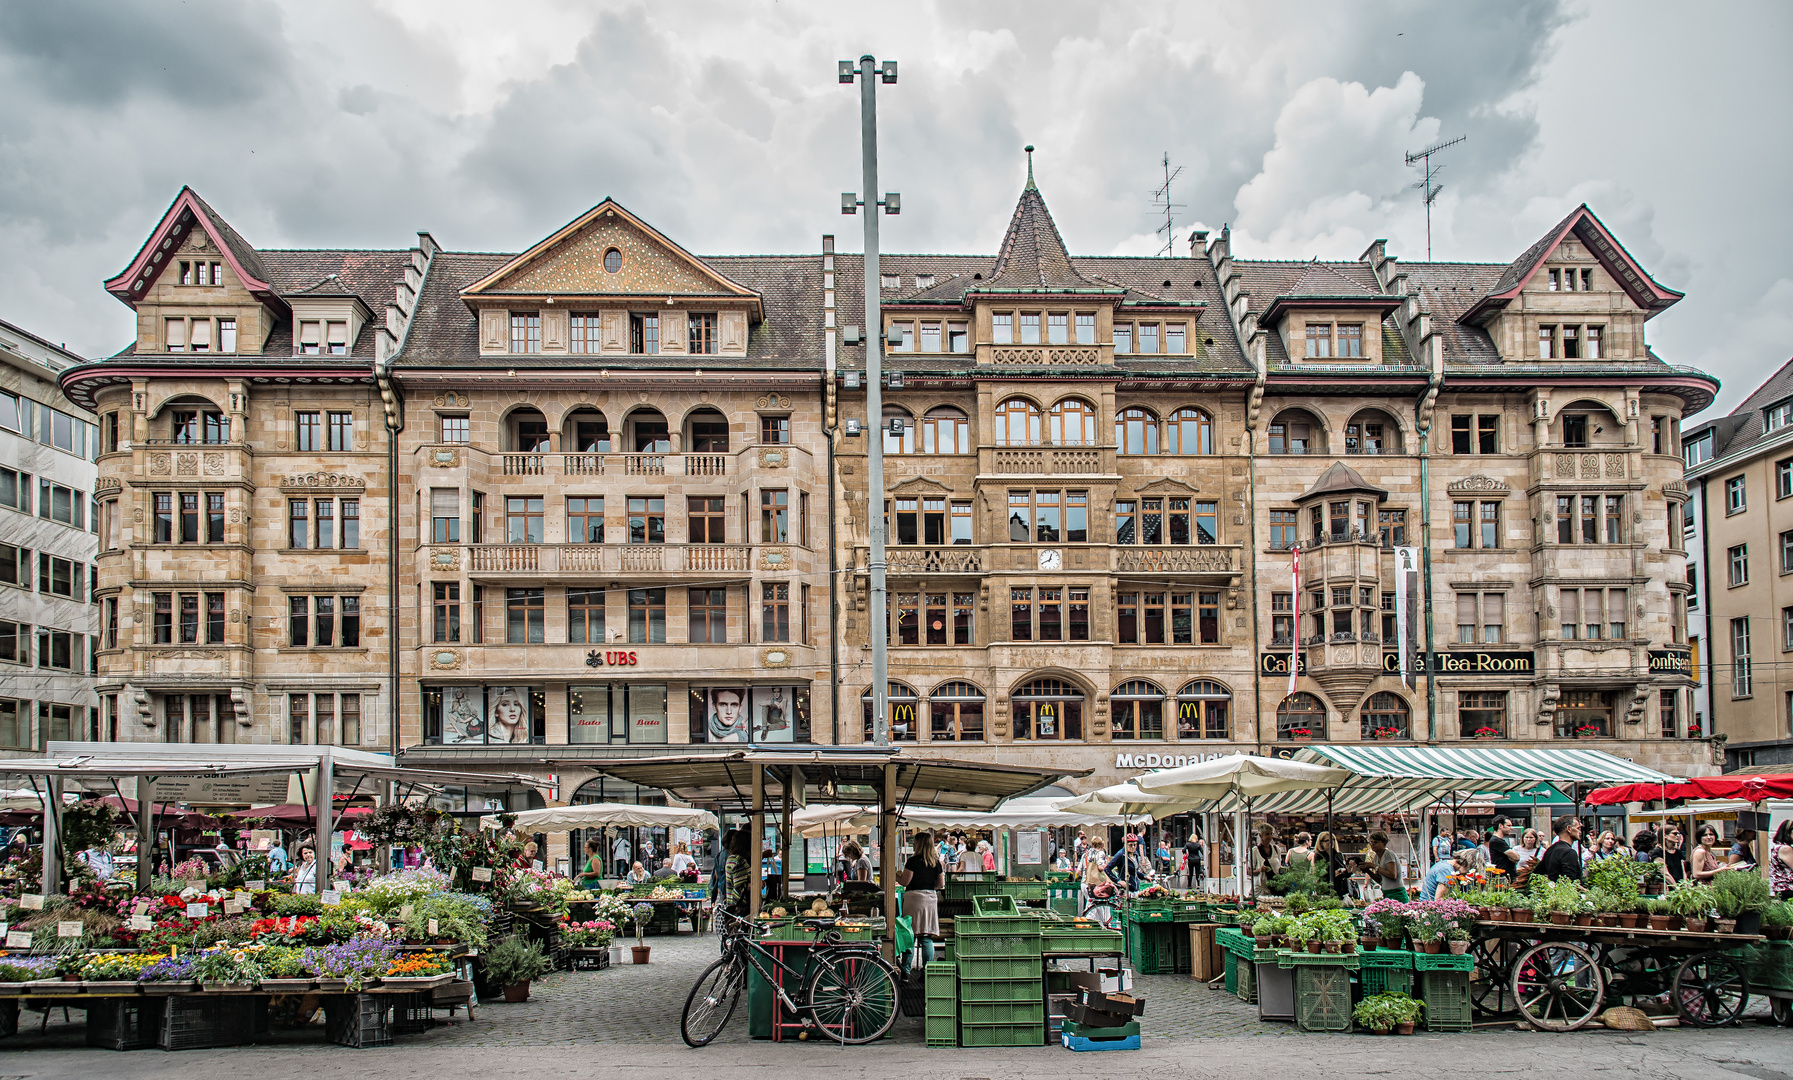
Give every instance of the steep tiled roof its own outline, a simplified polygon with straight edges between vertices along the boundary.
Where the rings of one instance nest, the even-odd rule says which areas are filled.
[[[210,219],[210,223],[242,267],[258,279],[269,280],[268,272],[264,268],[258,251],[251,245],[195,191],[192,196],[199,209]]]
[[[1649,315],[1667,308],[1679,300],[1683,294],[1661,286],[1630,255],[1585,203],[1578,206],[1504,270],[1485,295],[1465,312],[1461,318],[1474,322],[1488,317],[1511,300],[1542,264],[1571,232],[1592,252],[1639,306]]]
[[[1766,439],[1769,434],[1765,428],[1765,409],[1793,397],[1793,359],[1772,374],[1727,416],[1709,421],[1696,428],[1688,427],[1682,432],[1684,441],[1709,428],[1714,434],[1713,458],[1721,458],[1744,452]]]
[[[1006,290],[1034,288],[1057,290],[1087,290],[1101,287],[1078,273],[1039,191],[1030,182],[1021,195],[999,250],[994,267],[983,283],[974,288]]]
[[[1304,501],[1318,496],[1347,493],[1369,493],[1384,499],[1389,495],[1386,490],[1372,485],[1358,472],[1341,461],[1335,461],[1306,492],[1299,496],[1297,501]]]

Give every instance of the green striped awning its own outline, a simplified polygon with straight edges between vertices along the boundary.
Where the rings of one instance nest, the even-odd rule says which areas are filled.
[[[1337,789],[1290,792],[1253,799],[1248,808],[1255,813],[1312,814],[1326,812],[1357,814],[1404,812],[1456,796],[1467,800],[1472,794],[1529,791],[1546,782],[1554,786],[1675,783],[1676,779],[1602,751],[1581,748],[1541,749],[1468,747],[1462,748],[1370,745],[1351,746],[1306,746],[1294,755],[1294,760],[1343,767],[1354,775]],[[1225,812],[1247,809],[1242,800],[1228,798],[1206,808]]]

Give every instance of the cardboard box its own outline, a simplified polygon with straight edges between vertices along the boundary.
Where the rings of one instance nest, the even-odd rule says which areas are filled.
[[[1215,943],[1215,932],[1219,923],[1188,924],[1191,941],[1191,978],[1208,982],[1224,975],[1224,949]]]
[[[1109,1028],[1119,1028],[1134,1022],[1131,1014],[1109,1012],[1093,1009],[1079,1002],[1073,1002],[1068,1007],[1067,1015],[1068,1019],[1088,1029]]]
[[[1143,1015],[1145,1003],[1144,999],[1123,993],[1106,993],[1082,988],[1079,993],[1079,1002],[1086,1007],[1096,1011],[1131,1016]]]

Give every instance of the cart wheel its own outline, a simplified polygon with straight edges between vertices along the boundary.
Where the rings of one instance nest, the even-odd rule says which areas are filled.
[[[1746,972],[1739,961],[1723,952],[1713,951],[1689,957],[1679,967],[1674,982],[1673,997],[1680,1015],[1688,1022],[1701,1027],[1714,1027],[1735,1023],[1747,1005],[1749,992]]]
[[[1793,999],[1782,997],[1774,997],[1770,999],[1771,1016],[1775,1023],[1781,1026],[1793,1026]]]
[[[1512,962],[1522,947],[1519,942],[1496,938],[1484,938],[1476,941],[1472,947],[1475,964],[1470,990],[1475,1009],[1482,1014],[1498,1016],[1512,1013],[1515,1008],[1511,987]]]
[[[1552,942],[1533,945],[1522,952],[1512,965],[1511,986],[1517,1010],[1528,1023],[1541,1030],[1560,1032],[1575,1030],[1585,1025],[1599,1013],[1603,1004],[1606,980],[1593,956],[1581,946],[1573,943]]]

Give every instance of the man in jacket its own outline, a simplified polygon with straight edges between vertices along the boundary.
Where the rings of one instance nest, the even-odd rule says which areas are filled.
[[[1554,881],[1564,879],[1579,882],[1584,874],[1579,844],[1583,829],[1581,821],[1574,817],[1560,817],[1552,824],[1556,840],[1545,852],[1540,860],[1537,872],[1547,879]]]
[[[1123,851],[1116,853],[1105,866],[1105,870],[1111,878],[1118,882],[1123,882],[1129,892],[1137,892],[1141,887],[1142,881],[1151,876],[1144,863],[1140,850],[1138,836],[1129,833],[1126,837]]]

